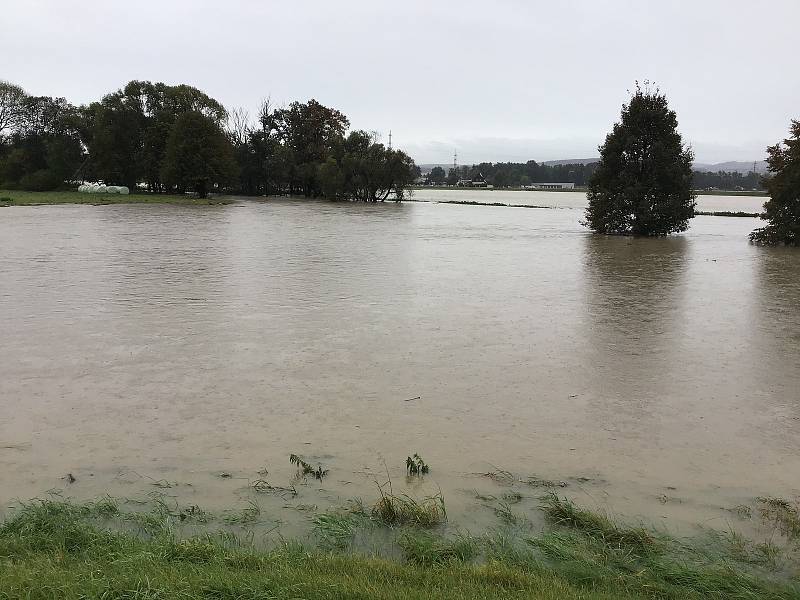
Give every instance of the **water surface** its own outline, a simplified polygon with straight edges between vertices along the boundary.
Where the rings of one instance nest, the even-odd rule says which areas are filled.
[[[291,481],[288,453],[302,454],[331,469],[325,481],[301,486],[301,501],[325,508],[355,496],[373,498],[388,469],[396,489],[420,495],[442,489],[453,521],[466,526],[492,517],[471,490],[496,491],[496,484],[476,474],[496,469],[567,483],[563,492],[627,515],[722,523],[730,516],[724,509],[763,495],[797,495],[800,459],[800,252],[749,246],[746,235],[760,222],[749,218],[697,217],[684,235],[647,240],[593,236],[580,226],[581,209],[545,210],[416,203],[368,205],[274,200],[208,207],[130,205],[17,207],[0,210],[0,501],[33,497],[54,488],[81,499],[101,494],[140,496],[155,488],[210,508],[234,506],[254,497],[248,485],[264,467],[275,486]],[[418,451],[433,468],[424,482],[404,481],[404,457]],[[277,510],[288,501],[258,499]]]

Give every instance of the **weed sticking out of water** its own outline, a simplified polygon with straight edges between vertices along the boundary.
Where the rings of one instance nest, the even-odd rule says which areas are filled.
[[[458,535],[449,539],[423,531],[406,531],[398,539],[398,544],[402,550],[405,559],[414,564],[426,567],[467,562],[475,558],[478,553],[479,547],[478,541],[468,535]]]
[[[502,522],[508,525],[515,525],[520,523],[523,519],[514,513],[507,502],[501,501],[498,505],[494,507],[494,512]]]
[[[568,483],[565,481],[557,481],[539,478],[534,476],[531,476],[524,480],[524,484],[534,487],[554,488],[558,487],[563,488],[568,487]]]
[[[474,495],[477,500],[484,502],[493,502],[497,500],[497,496],[489,494],[484,494],[475,490],[473,490]]]
[[[743,504],[741,504],[728,509],[727,510],[732,513],[736,515],[739,519],[748,519],[752,518],[752,511],[751,507]]]
[[[322,465],[318,465],[316,469],[299,456],[295,454],[290,454],[290,463],[297,466],[298,472],[298,478],[303,478],[308,475],[313,476],[316,480],[321,480],[328,474],[329,470],[327,469],[323,469]]]
[[[222,518],[224,522],[230,525],[245,525],[258,523],[261,515],[261,510],[258,504],[252,501],[250,501],[247,506],[239,510],[226,513]]]
[[[505,502],[509,504],[515,504],[520,503],[523,497],[521,493],[514,491],[510,492],[504,493],[502,497]]]
[[[119,504],[116,499],[109,496],[105,496],[96,500],[87,502],[84,506],[85,511],[92,516],[104,519],[109,519],[119,515]]]
[[[417,452],[412,456],[407,457],[406,464],[407,474],[410,476],[420,476],[429,473],[429,464],[428,466]]]
[[[577,507],[573,502],[565,498],[561,498],[555,494],[549,494],[541,498],[543,502],[541,508],[550,521],[560,526],[579,530],[586,534],[600,538],[606,543],[624,547],[634,547],[640,549],[654,549],[656,545],[656,540],[650,533],[643,528],[627,528],[621,527],[611,521],[607,516]]]
[[[431,496],[419,501],[405,494],[399,495],[393,494],[391,490],[387,492],[379,486],[381,497],[373,507],[371,512],[374,519],[387,526],[408,525],[424,528],[433,528],[445,522],[447,518],[444,498],[441,493]]]
[[[202,524],[210,523],[213,519],[213,515],[196,505],[190,505],[187,507],[178,511],[177,515],[180,521],[190,520]]]
[[[761,505],[759,512],[765,521],[773,523],[782,534],[793,540],[800,537],[800,508],[797,502],[793,503],[782,498],[774,497],[760,497],[756,499]]]
[[[493,471],[482,473],[477,473],[477,475],[490,479],[496,483],[503,485],[512,485],[518,482],[518,479],[510,472],[496,467]]]
[[[297,496],[298,493],[295,487],[292,485],[288,487],[274,486],[265,480],[261,479],[250,482],[250,488],[259,493],[271,493],[283,496]]]
[[[177,482],[171,482],[165,479],[161,479],[159,480],[155,480],[151,482],[151,486],[152,485],[160,489],[169,489],[174,487],[178,485]]]

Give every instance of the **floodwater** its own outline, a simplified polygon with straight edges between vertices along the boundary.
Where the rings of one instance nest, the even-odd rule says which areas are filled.
[[[15,207],[0,210],[0,496],[3,504],[55,492],[81,499],[106,494],[139,498],[154,490],[211,509],[236,508],[253,498],[290,529],[308,516],[284,507],[324,510],[357,496],[371,502],[389,473],[395,490],[421,496],[442,490],[452,523],[469,529],[495,518],[474,493],[501,495],[505,488],[480,474],[503,468],[519,479],[538,478],[564,483],[555,490],[624,516],[652,521],[725,524],[732,508],[761,495],[797,496],[800,467],[800,251],[749,246],[746,235],[760,223],[752,218],[696,217],[685,235],[648,240],[593,236],[580,226],[581,209],[548,210],[417,203],[373,205],[271,200],[202,207],[136,205]],[[331,470],[324,480],[299,485],[297,498],[255,493],[247,484],[260,478],[282,487],[292,482],[291,452]],[[405,458],[417,451],[432,468],[424,480],[405,480]],[[519,509],[534,511],[536,497],[548,488],[516,483],[530,501]],[[543,193],[559,203],[571,195]]]
[[[587,207],[586,192],[510,190],[440,188],[442,189],[426,189],[414,190],[413,200],[435,202],[461,202],[465,201],[489,204],[496,203],[525,206],[578,209]],[[743,212],[756,214],[763,212],[763,205],[767,198],[763,196],[723,195],[699,195],[697,199],[697,212]]]

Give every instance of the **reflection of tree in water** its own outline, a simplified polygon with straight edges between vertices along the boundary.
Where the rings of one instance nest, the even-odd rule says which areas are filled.
[[[789,420],[777,419],[796,432],[800,406],[797,393],[800,388],[800,251],[795,248],[778,248],[758,247],[756,274],[757,288],[751,310],[756,323],[751,329],[753,354],[758,361],[758,368],[755,375],[759,380],[758,386],[769,405],[764,410],[784,410],[794,418]]]
[[[675,369],[680,363],[674,359],[682,331],[683,298],[689,242],[683,237],[657,238],[647,239],[590,235],[584,238],[584,271],[586,314],[585,336],[586,340],[585,378],[595,407],[601,413],[614,415],[612,421],[637,420],[651,411],[650,405],[682,374]]]

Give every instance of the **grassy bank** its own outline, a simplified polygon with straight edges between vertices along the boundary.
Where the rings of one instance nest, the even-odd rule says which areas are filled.
[[[13,190],[0,190],[0,206],[27,206],[65,204],[83,204],[96,205],[119,204],[168,204],[193,205],[226,204],[231,202],[223,197],[200,199],[184,195],[155,194],[139,193],[126,195],[112,194],[93,194],[68,191],[34,192]]]
[[[129,509],[125,503],[108,498],[80,505],[59,500],[31,502],[14,511],[0,528],[0,598],[118,599],[192,598],[235,599],[278,598],[331,599],[503,598],[562,599],[762,599],[787,600],[800,598],[800,591],[793,581],[796,565],[783,548],[755,545],[737,536],[709,532],[704,538],[688,543],[639,527],[621,525],[552,494],[541,498],[541,508],[550,525],[544,532],[535,532],[522,514],[515,513],[513,497],[497,503],[498,529],[481,536],[446,530],[443,500],[426,504],[382,494],[371,510],[359,502],[313,516],[315,539],[304,544],[280,540],[270,546],[221,526],[252,524],[260,517],[255,505],[246,520],[211,514],[196,507],[179,507],[157,499],[149,509]],[[401,559],[389,560],[357,543],[357,538],[377,533],[386,545],[399,549]],[[765,499],[765,515],[790,524],[797,514],[794,504]],[[386,501],[398,503],[409,518],[398,520],[394,511],[387,511]],[[192,537],[182,534],[187,524],[195,528]],[[416,519],[420,514],[437,515],[437,519]],[[798,531],[781,529],[789,538]]]

